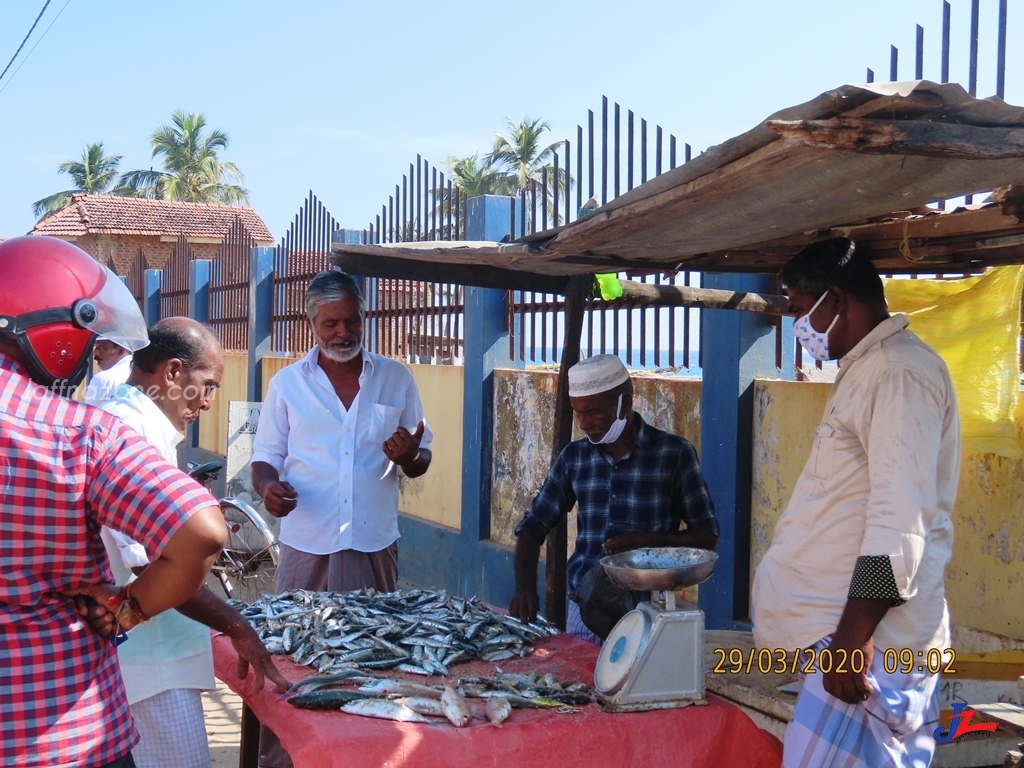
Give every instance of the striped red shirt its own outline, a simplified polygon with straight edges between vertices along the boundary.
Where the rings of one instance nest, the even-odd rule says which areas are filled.
[[[206,490],[159,456],[158,452],[112,415],[54,394],[32,382],[16,362],[0,354],[0,564],[0,764],[6,766],[99,766],[126,755],[137,741],[119,673],[114,646],[80,621],[64,591],[85,585],[113,581],[99,533],[104,524],[144,544],[149,553],[159,553],[180,525],[195,511],[216,503]]]

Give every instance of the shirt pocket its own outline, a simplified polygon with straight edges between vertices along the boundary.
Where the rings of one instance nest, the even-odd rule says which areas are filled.
[[[399,420],[403,409],[396,407],[378,404],[374,404],[374,407],[370,429],[371,437],[376,441],[382,443],[393,435],[399,425]]]
[[[809,457],[807,466],[811,475],[820,480],[827,480],[832,476],[835,450],[837,439],[837,430],[831,425],[826,423],[818,426],[815,431],[815,440]]]

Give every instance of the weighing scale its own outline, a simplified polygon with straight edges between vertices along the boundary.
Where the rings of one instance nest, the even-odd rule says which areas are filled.
[[[637,711],[705,704],[703,636],[704,616],[694,603],[676,600],[674,589],[702,583],[711,575],[717,556],[714,552],[691,548],[643,548],[604,557],[600,562],[611,581],[621,588],[633,591],[652,590],[652,598],[626,614],[611,630],[599,654],[594,674],[599,706],[608,711]]]

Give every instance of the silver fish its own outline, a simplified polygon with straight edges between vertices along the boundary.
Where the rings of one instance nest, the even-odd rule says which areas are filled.
[[[430,722],[426,717],[410,709],[392,701],[381,699],[362,699],[346,703],[340,707],[341,711],[351,714],[381,719],[385,719],[403,722],[414,722],[425,723]]]
[[[394,700],[396,703],[406,707],[413,711],[425,716],[436,717],[445,717],[440,699],[435,698],[421,697],[401,697]]]
[[[451,723],[457,727],[463,727],[468,726],[472,718],[472,715],[469,708],[464,699],[457,691],[450,686],[445,686],[441,698],[441,705],[444,715]]]
[[[496,697],[487,699],[485,707],[485,711],[488,721],[493,725],[499,726],[510,716],[512,709],[511,705],[508,700]]]

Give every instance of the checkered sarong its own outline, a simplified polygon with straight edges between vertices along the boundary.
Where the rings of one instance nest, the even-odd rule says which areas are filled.
[[[132,752],[137,768],[165,768],[172,765],[178,768],[209,768],[212,762],[207,738],[201,692],[196,689],[171,689],[130,705],[130,710],[141,738]]]
[[[938,675],[918,672],[887,674],[883,667],[883,653],[877,649],[867,677],[873,691],[864,703],[848,704],[823,691],[821,673],[805,675],[796,703],[793,717],[786,729],[784,743],[783,768],[928,768],[935,748],[934,732],[938,724]],[[825,638],[815,646],[816,650],[825,646],[831,638]]]

